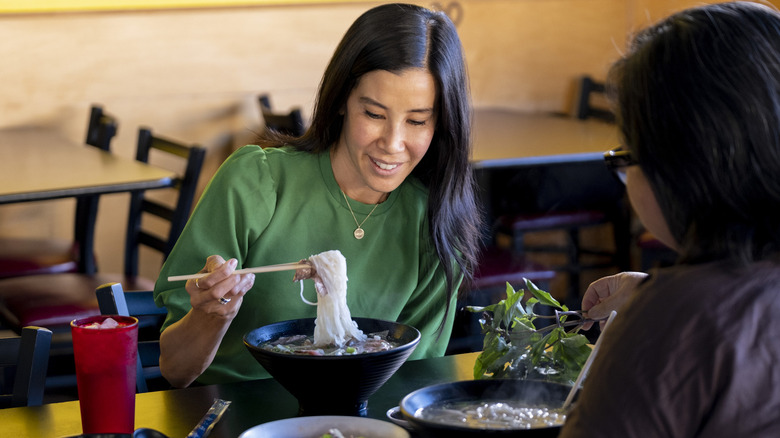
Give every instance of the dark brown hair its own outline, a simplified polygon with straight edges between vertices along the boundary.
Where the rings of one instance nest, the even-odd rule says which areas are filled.
[[[437,125],[428,152],[412,172],[429,190],[428,217],[432,243],[445,270],[449,298],[456,292],[457,279],[463,275],[463,291],[467,290],[471,282],[479,250],[481,223],[475,197],[475,185],[470,163],[471,149],[471,106],[468,80],[461,43],[454,25],[444,13],[409,4],[386,4],[369,10],[359,17],[347,31],[334,53],[321,82],[310,126],[302,138],[277,137],[260,143],[265,146],[292,145],[298,149],[317,153],[326,151],[339,141],[344,118],[339,110],[345,106],[350,93],[364,74],[378,70],[398,72],[408,69],[425,68],[433,75],[437,87]]]
[[[680,245],[681,261],[691,263],[726,258],[748,262],[777,253],[780,248],[780,95],[780,14],[774,9],[754,3],[733,2],[703,6],[682,11],[639,33],[635,38],[628,54],[613,67],[609,79],[617,104],[618,121],[626,143],[650,182],[673,236]]]

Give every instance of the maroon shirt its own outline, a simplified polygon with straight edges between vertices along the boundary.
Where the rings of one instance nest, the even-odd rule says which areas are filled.
[[[679,266],[653,271],[650,277],[640,285],[632,299],[619,312],[605,337],[575,405],[559,437],[730,437],[780,437],[780,264],[762,262],[746,267],[720,262],[690,266]]]

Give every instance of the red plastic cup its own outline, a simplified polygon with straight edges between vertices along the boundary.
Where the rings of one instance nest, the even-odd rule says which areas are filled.
[[[137,355],[138,320],[133,317],[113,315],[101,315],[71,321],[71,328],[83,434],[132,434],[134,429]],[[96,328],[88,326],[99,325],[109,318],[119,324],[113,328]]]

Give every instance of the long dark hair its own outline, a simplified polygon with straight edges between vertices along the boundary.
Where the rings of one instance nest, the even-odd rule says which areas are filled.
[[[324,152],[338,142],[343,124],[343,116],[338,110],[345,107],[349,95],[362,75],[377,70],[397,72],[412,68],[425,68],[433,75],[437,87],[437,125],[428,152],[412,172],[429,189],[428,216],[433,243],[445,272],[449,299],[455,294],[458,275],[463,275],[462,291],[466,292],[471,284],[479,250],[481,221],[475,198],[475,184],[470,163],[471,147],[471,108],[469,86],[461,43],[454,25],[445,14],[409,4],[386,4],[369,10],[359,17],[347,31],[337,48],[323,76],[312,117],[312,123],[301,138],[276,136],[261,143],[272,146],[287,144],[308,152]],[[451,300],[447,300],[447,312]]]
[[[638,160],[654,191],[672,234],[680,246],[681,262],[691,263],[728,258],[746,263],[777,253],[780,248],[780,98],[780,14],[774,9],[753,3],[733,2],[692,8],[671,16],[636,36],[628,54],[613,67],[609,78],[617,104],[619,124],[627,145]]]

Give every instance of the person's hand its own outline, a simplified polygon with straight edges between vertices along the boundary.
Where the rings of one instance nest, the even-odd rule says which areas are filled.
[[[586,317],[593,319],[598,319],[607,318],[612,310],[618,310],[630,297],[632,292],[640,282],[646,278],[648,274],[640,272],[633,272],[629,271],[601,278],[591,283],[588,287],[583,297],[582,304],[582,309]],[[583,330],[588,330],[592,325],[592,321],[583,326]],[[603,329],[604,321],[601,321],[601,325]]]
[[[207,258],[204,268],[199,272],[208,274],[201,278],[188,280],[185,284],[185,288],[190,297],[191,309],[186,315],[166,328],[160,335],[160,370],[167,381],[175,387],[187,387],[201,375],[212,362],[225,334],[239,310],[244,295],[254,284],[254,274],[233,275],[237,265],[237,259],[225,260],[216,254]]]
[[[251,273],[233,275],[237,265],[237,260],[233,258],[226,262],[220,255],[213,255],[208,257],[204,267],[199,273],[209,273],[205,277],[187,281],[185,288],[190,295],[190,301],[193,309],[207,314],[220,316],[232,319],[238,311],[245,293],[251,289],[254,283],[255,275]]]

